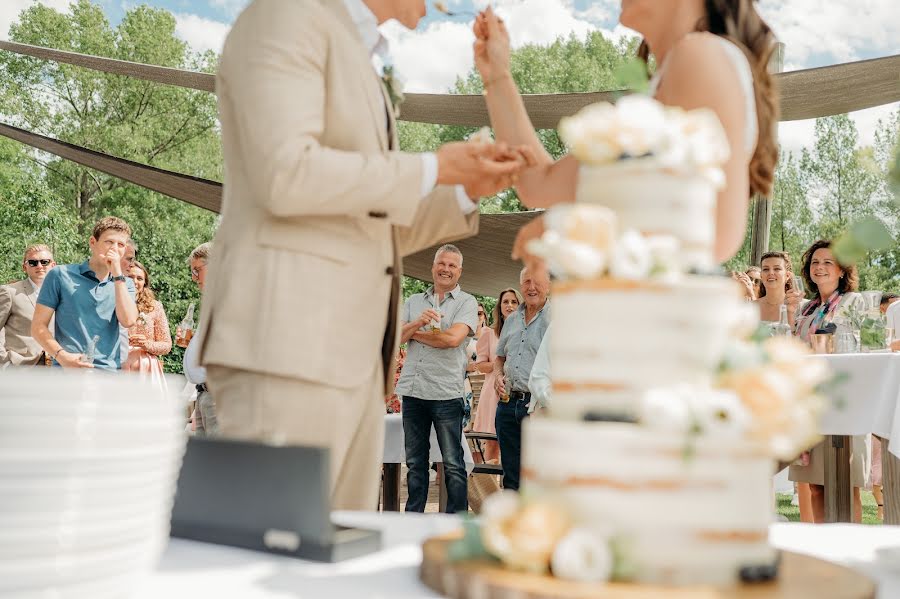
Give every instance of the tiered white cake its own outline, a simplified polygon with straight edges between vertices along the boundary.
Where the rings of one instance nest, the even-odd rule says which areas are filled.
[[[729,146],[713,113],[669,110],[646,98],[628,98],[616,106],[593,106],[561,125],[562,137],[582,163],[576,204],[547,212],[547,234],[531,248],[545,257],[558,279],[552,287],[553,321],[550,342],[553,400],[548,414],[525,422],[521,475],[524,501],[544,502],[566,513],[582,540],[559,544],[552,559],[554,574],[586,580],[603,579],[598,569],[592,573],[583,538],[601,539],[615,556],[615,576],[638,582],[673,584],[727,583],[772,577],[776,555],[768,543],[768,528],[774,512],[771,484],[775,453],[791,456],[793,435],[808,438],[812,408],[807,410],[798,395],[811,396],[818,372],[807,374],[802,383],[780,391],[778,383],[750,385],[752,369],[781,368],[782,381],[792,379],[797,347],[745,345],[740,359],[728,358],[729,347],[755,327],[754,307],[744,302],[737,284],[725,276],[692,273],[708,271],[714,263],[715,200]],[[773,390],[775,399],[762,406],[753,394]],[[503,546],[487,534],[488,547]]]

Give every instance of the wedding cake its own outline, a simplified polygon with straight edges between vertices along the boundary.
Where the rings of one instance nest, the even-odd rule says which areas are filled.
[[[713,272],[716,194],[725,180],[721,168],[728,156],[728,143],[714,113],[666,108],[648,97],[632,96],[617,103],[593,105],[560,124],[561,137],[581,163],[576,204],[550,209],[545,216],[546,234],[531,244],[532,251],[544,257],[555,276],[550,354],[554,398],[548,412],[524,423],[521,496],[502,492],[484,505],[482,531],[485,548],[509,566],[582,581],[618,580],[663,584],[719,584],[770,579],[775,573],[776,553],[767,541],[774,510],[772,486],[775,458],[792,459],[814,436],[819,399],[814,389],[824,376],[823,365],[807,358],[805,348],[788,338],[752,339],[758,320],[754,306],[744,301],[736,282]]]

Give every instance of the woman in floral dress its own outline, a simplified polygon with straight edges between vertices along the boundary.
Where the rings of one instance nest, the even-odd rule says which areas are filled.
[[[136,302],[139,314],[136,324],[129,329],[129,355],[121,370],[139,373],[161,387],[166,388],[162,365],[159,356],[168,354],[173,346],[167,318],[161,303],[157,301],[152,290],[148,270],[139,262],[135,262],[129,273],[134,282],[136,291]]]

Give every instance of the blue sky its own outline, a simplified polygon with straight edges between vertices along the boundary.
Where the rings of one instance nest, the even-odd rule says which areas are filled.
[[[786,46],[785,70],[809,68],[900,53],[900,21],[897,17],[897,0],[759,0],[759,10]],[[446,90],[456,78],[471,69],[471,32],[466,18],[448,18],[429,7],[429,14],[415,32],[408,32],[395,24],[387,23],[382,29],[389,40],[397,71],[406,79],[406,90],[438,93]],[[560,35],[582,35],[596,28],[613,38],[634,33],[617,25],[619,0],[493,0],[493,4],[505,17],[514,45],[551,42]],[[111,22],[117,23],[129,7],[145,4],[168,10],[175,14],[178,24],[177,33],[197,50],[219,49],[233,20],[250,0],[92,0],[102,6]],[[779,130],[784,146],[796,150],[812,141],[813,121],[782,123]],[[852,113],[864,142],[870,143],[877,122],[899,107],[895,105]],[[5,37],[8,26],[22,9],[36,0],[0,0],[0,36]],[[488,0],[444,0],[452,9],[472,11],[484,7]],[[41,0],[45,4],[64,11],[70,0]]]

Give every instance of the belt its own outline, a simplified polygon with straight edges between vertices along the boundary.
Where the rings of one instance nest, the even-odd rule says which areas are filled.
[[[208,391],[206,383],[203,383],[195,385],[195,387],[198,393],[203,393],[208,392]]]
[[[510,400],[521,401],[529,401],[531,397],[531,392],[512,391],[509,395]]]

